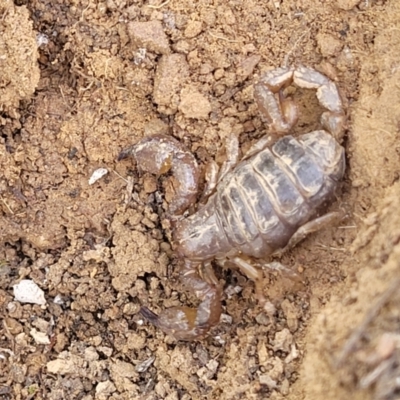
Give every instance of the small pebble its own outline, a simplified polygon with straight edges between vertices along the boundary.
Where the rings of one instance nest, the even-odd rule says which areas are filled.
[[[260,383],[260,384],[265,385],[269,388],[271,389],[275,389],[277,387],[277,383],[268,375],[260,375],[259,379]]]
[[[41,344],[46,345],[50,344],[50,340],[48,336],[45,333],[37,331],[36,329],[32,329],[30,332],[31,335],[37,344]]]
[[[161,21],[156,20],[151,21],[143,22],[130,22],[128,25],[128,32],[130,37],[132,41],[137,47],[141,48],[145,48],[153,52],[160,54],[168,54],[170,51],[169,43],[166,35],[163,29]]]
[[[19,283],[13,286],[15,300],[24,303],[29,303],[42,305],[46,304],[46,302],[43,290],[33,281],[29,280],[21,280]]]
[[[91,176],[88,183],[91,185],[95,183],[98,180],[108,173],[108,170],[104,168],[99,168],[94,171]]]
[[[179,109],[187,118],[202,119],[206,119],[211,111],[211,105],[208,99],[202,94],[193,88],[188,87],[183,89],[181,93],[181,101],[179,105]]]

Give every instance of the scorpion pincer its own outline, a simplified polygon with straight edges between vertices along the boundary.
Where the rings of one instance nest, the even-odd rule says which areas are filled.
[[[308,234],[330,224],[343,216],[341,211],[331,212],[317,217],[317,210],[331,198],[345,171],[345,157],[343,147],[338,143],[344,134],[345,116],[337,87],[330,79],[313,69],[302,66],[279,68],[266,73],[254,87],[254,97],[263,118],[268,122],[271,133],[281,135],[274,143],[269,135],[259,140],[249,151],[242,160],[238,162],[238,141],[234,136],[230,138],[227,154],[227,160],[218,173],[214,164],[206,192],[211,193],[195,213],[186,218],[182,217],[183,212],[196,200],[199,177],[198,167],[194,156],[185,149],[180,142],[169,136],[160,134],[145,138],[123,154],[133,154],[140,169],[156,174],[162,174],[171,169],[178,183],[176,196],[170,204],[169,213],[174,217],[175,225],[172,235],[174,249],[181,262],[180,277],[187,289],[194,292],[200,301],[198,308],[178,307],[170,308],[157,315],[144,306],[141,310],[142,315],[153,324],[179,340],[201,339],[220,319],[222,290],[210,264],[214,260],[223,265],[234,265],[249,278],[255,282],[257,296],[261,304],[266,303],[262,291],[262,266],[268,266],[266,261],[270,256],[281,253],[296,244]],[[326,110],[321,117],[322,129],[295,137],[286,134],[295,126],[298,115],[296,104],[284,95],[284,89],[291,84],[308,89],[315,89],[319,102]]]

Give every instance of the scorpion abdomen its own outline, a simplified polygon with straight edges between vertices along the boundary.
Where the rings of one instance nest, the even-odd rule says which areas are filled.
[[[214,207],[219,223],[223,228],[226,238],[232,247],[248,255],[261,259],[271,254],[275,249],[284,247],[297,229],[315,215],[315,211],[333,194],[338,181],[343,176],[345,167],[343,149],[326,131],[315,131],[297,138],[286,136],[278,140],[271,148],[267,148],[239,164],[221,183],[216,194]]]

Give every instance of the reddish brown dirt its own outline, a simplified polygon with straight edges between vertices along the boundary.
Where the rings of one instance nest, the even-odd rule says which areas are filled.
[[[0,399],[282,399],[398,399],[398,385],[400,350],[398,277],[400,270],[400,183],[400,129],[400,7],[397,0],[343,0],[318,2],[310,0],[237,0],[99,1],[0,0],[0,126],[0,317]],[[144,321],[137,311],[142,303],[157,311],[173,305],[197,304],[194,295],[186,292],[179,282],[163,212],[171,195],[170,177],[139,176],[132,159],[116,162],[119,152],[149,133],[170,132],[193,152],[203,168],[208,159],[224,160],[223,139],[232,131],[240,135],[242,153],[267,131],[252,98],[253,85],[264,71],[285,64],[305,64],[324,72],[339,84],[350,120],[344,144],[349,166],[334,208],[345,207],[350,216],[339,225],[312,235],[280,260],[300,274],[301,284],[265,271],[265,293],[277,309],[272,317],[262,311],[254,297],[254,285],[236,271],[216,271],[224,287],[224,319],[204,342],[177,342]],[[295,133],[315,129],[319,111],[314,94],[298,90],[294,95],[303,115]],[[22,304],[14,300],[13,286],[22,279],[34,280],[44,291],[47,305]],[[100,167],[109,173],[90,186],[89,177]]]

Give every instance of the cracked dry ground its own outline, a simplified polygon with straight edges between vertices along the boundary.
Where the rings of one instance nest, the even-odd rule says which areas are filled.
[[[274,0],[201,0],[197,1],[119,0],[95,1],[0,0],[0,129],[0,399],[318,399],[396,399],[399,395],[399,328],[400,192],[399,179],[400,89],[400,8],[398,0]],[[345,206],[350,216],[340,224],[310,236],[280,260],[295,270],[302,280],[293,282],[265,270],[265,294],[277,310],[269,316],[256,304],[253,284],[236,271],[215,269],[224,288],[223,319],[206,340],[191,343],[177,342],[144,321],[137,312],[143,303],[157,312],[173,305],[197,305],[194,294],[186,292],[179,281],[164,213],[173,194],[170,175],[159,179],[149,175],[139,175],[132,160],[116,161],[119,152],[145,135],[168,130],[192,151],[202,168],[209,160],[224,161],[223,142],[231,131],[239,135],[242,153],[267,131],[253,100],[253,85],[264,71],[287,63],[310,65],[337,81],[346,104],[349,120],[345,143],[348,165],[345,179],[332,208]],[[320,111],[313,93],[302,89],[291,93],[300,106],[302,117],[294,134],[314,130]],[[34,281],[44,292],[46,305],[22,303],[14,299],[13,286],[23,279]],[[88,179],[97,168],[107,168],[108,174],[89,186]]]

